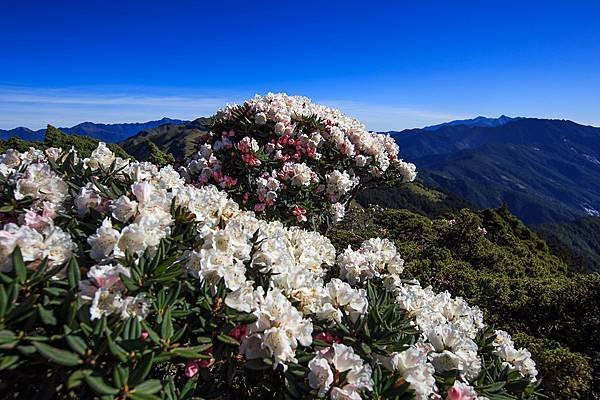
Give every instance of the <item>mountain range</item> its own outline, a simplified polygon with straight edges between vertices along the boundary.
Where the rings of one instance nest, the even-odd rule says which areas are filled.
[[[137,134],[142,131],[154,128],[167,124],[174,125],[185,123],[188,121],[173,119],[165,117],[159,120],[137,123],[127,123],[105,124],[88,122],[84,122],[71,127],[59,128],[62,132],[69,134],[85,135],[104,142],[115,143],[119,142]],[[18,137],[24,140],[35,141],[43,141],[46,129],[32,130],[25,127],[19,127],[9,130],[0,130],[0,140],[7,140],[12,137]]]
[[[463,125],[468,126],[491,127],[500,126],[515,120],[522,119],[522,117],[516,117],[512,118],[502,114],[499,118],[492,118],[481,116],[476,117],[472,119],[456,120],[443,123],[436,125],[428,126],[421,129],[428,131],[434,131],[440,128],[448,126],[452,126]]]
[[[600,216],[600,128],[576,124],[571,121],[528,118],[519,118],[495,125],[451,124],[441,126],[434,130],[414,129],[397,132],[389,132],[399,144],[403,158],[417,165],[420,177],[428,185],[450,191],[481,207],[496,207],[505,202],[512,212],[529,224],[565,221],[587,216]]]

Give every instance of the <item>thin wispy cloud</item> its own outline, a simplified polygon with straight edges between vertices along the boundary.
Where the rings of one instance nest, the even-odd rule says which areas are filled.
[[[357,101],[337,100],[324,100],[323,103],[340,109],[345,113],[357,118],[371,130],[382,131],[399,130],[409,128],[421,127],[445,122],[452,120],[468,118],[463,115],[406,107],[382,104],[377,104],[365,103]]]
[[[136,122],[164,118],[193,119],[214,114],[217,110],[227,104],[238,103],[254,94],[250,92],[208,91],[172,88],[106,87],[36,88],[0,86],[0,129],[8,129],[23,125],[36,130],[50,124],[58,126],[71,126],[84,121],[107,123]],[[333,107],[339,108],[344,112],[359,119],[371,130],[396,130],[438,123],[461,117],[455,114],[383,104],[374,104],[344,99],[316,99],[315,100]]]

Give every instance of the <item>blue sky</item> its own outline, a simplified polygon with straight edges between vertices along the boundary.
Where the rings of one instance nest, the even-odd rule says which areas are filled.
[[[190,118],[209,115],[226,103],[239,102],[257,93],[285,91],[338,107],[362,120],[372,130],[388,130],[422,126],[452,119],[486,115],[530,116],[569,119],[600,126],[600,2],[504,1],[245,1],[51,1],[3,0],[0,15],[0,129],[23,125],[38,129],[48,123],[63,126],[85,121],[104,122],[131,122],[163,117]]]

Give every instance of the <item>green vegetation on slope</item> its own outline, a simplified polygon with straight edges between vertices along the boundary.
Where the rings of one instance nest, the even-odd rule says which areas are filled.
[[[73,147],[77,150],[80,157],[88,157],[97,146],[99,141],[88,136],[68,135],[48,124],[45,137],[45,145],[48,147],[58,147],[66,149]],[[124,158],[132,158],[129,154],[118,145],[110,143],[106,145],[115,155]]]
[[[68,135],[48,124],[44,142],[28,141],[15,137],[10,138],[8,141],[0,141],[0,151],[3,152],[7,149],[12,148],[21,151],[26,151],[31,147],[38,149],[44,149],[52,147],[58,147],[68,149],[72,147],[77,150],[79,157],[89,157],[94,149],[96,148],[99,142],[92,138],[86,136],[72,135]],[[117,156],[124,158],[130,158],[132,157],[118,145],[114,144],[106,144]]]
[[[166,153],[170,153],[177,158],[182,158],[190,155],[194,153],[197,147],[196,142],[200,136],[206,134],[209,130],[210,119],[206,118],[199,118],[188,123],[179,125],[163,125],[140,133],[120,143],[125,150],[139,160],[147,160],[149,156],[147,144],[149,141],[153,143]]]
[[[148,140],[147,145],[148,149],[149,161],[159,166],[163,166],[169,164],[175,163],[175,157],[170,153],[165,153],[157,146],[152,142]]]
[[[555,223],[548,223],[534,226],[535,230],[546,239],[549,245],[557,254],[561,254],[563,258],[574,265],[579,269],[583,271],[600,271],[600,217],[584,217],[571,222]]]
[[[356,199],[361,206],[377,205],[385,208],[404,209],[423,215],[430,216],[438,216],[449,215],[458,210],[465,208],[475,209],[476,207],[465,200],[453,194],[427,187],[417,177],[417,181],[386,188],[372,188],[359,193]]]

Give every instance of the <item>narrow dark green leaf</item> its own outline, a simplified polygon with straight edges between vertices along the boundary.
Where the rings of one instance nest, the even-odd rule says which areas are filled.
[[[69,288],[73,289],[77,287],[81,278],[80,272],[79,265],[75,257],[71,257],[68,264],[67,269],[67,273]]]
[[[154,380],[149,380],[142,383],[134,387],[134,392],[140,394],[153,394],[161,390],[162,386],[160,381],[156,379],[152,379]]]
[[[7,310],[9,304],[8,299],[8,295],[5,288],[4,289],[4,285],[0,285],[0,317],[4,316]]]
[[[81,355],[83,355],[85,352],[87,348],[87,344],[85,342],[81,337],[73,335],[67,335],[66,338],[65,338],[68,344],[71,348],[73,350]]]
[[[128,368],[117,364],[113,370],[113,380],[117,386],[117,387],[121,388],[125,386],[128,382],[129,370]]]
[[[115,395],[119,393],[119,389],[115,388],[112,386],[106,383],[102,377],[97,375],[85,375],[84,379],[86,382],[96,393],[106,395]]]
[[[238,347],[240,343],[235,339],[230,336],[220,333],[217,337],[218,340],[223,343],[233,345],[238,345]]]
[[[164,314],[160,330],[162,339],[170,339],[173,335],[173,326],[171,316],[170,309],[167,309]]]
[[[0,345],[14,341],[16,338],[15,332],[8,330],[1,330],[0,333]]]
[[[33,342],[32,344],[38,351],[38,353],[51,361],[64,366],[75,366],[80,364],[81,362],[80,358],[74,353],[64,350],[53,347],[41,342]]]
[[[17,282],[21,283],[21,284],[25,282],[27,275],[27,270],[25,266],[20,248],[17,246],[13,252],[12,255],[13,267],[15,271]]]
[[[56,317],[55,317],[53,312],[47,309],[40,305],[38,305],[38,314],[43,323],[49,325],[56,325],[57,321]]]
[[[143,355],[130,375],[129,383],[132,385],[136,385],[145,379],[149,372],[152,366],[154,358],[154,353],[148,353]]]
[[[85,376],[90,374],[91,370],[87,369],[89,370],[77,370],[70,374],[67,380],[67,387],[68,389],[72,389],[81,385],[81,384],[84,380]]]

